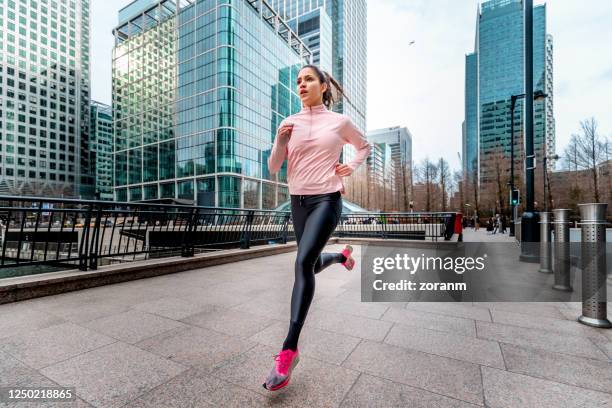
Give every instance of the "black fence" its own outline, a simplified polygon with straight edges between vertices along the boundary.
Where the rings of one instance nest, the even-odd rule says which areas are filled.
[[[39,265],[86,269],[95,269],[100,265],[133,260],[176,255],[193,256],[195,252],[202,252],[288,242],[295,239],[290,212],[159,204],[150,204],[0,196],[0,238],[2,255],[0,269]],[[360,213],[343,215],[333,235],[346,237],[422,240],[451,239],[454,229],[455,213]]]

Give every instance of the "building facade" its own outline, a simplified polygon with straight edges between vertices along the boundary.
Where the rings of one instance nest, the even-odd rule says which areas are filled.
[[[184,2],[139,0],[119,11],[119,24],[115,31],[116,45],[113,51],[114,170],[115,198],[121,201],[180,199],[194,201],[197,205],[239,208],[273,208],[288,199],[286,163],[277,175],[269,175],[267,163],[278,125],[284,118],[302,109],[295,87],[299,67],[312,59],[309,49],[265,1],[236,0]]]
[[[465,112],[464,127],[463,152],[462,156],[464,177],[473,178],[474,170],[478,168],[478,100],[478,62],[476,53],[472,53],[465,56]]]
[[[312,63],[320,67],[325,71],[330,73],[333,71],[332,28],[332,21],[325,8],[320,7],[309,11],[287,21],[288,24],[292,29],[308,47],[311,50],[313,57]]]
[[[114,195],[113,192],[113,122],[112,107],[103,103],[92,101],[90,110],[91,116],[90,122],[91,134],[91,149],[92,159],[95,164],[94,198],[104,200],[113,200]]]
[[[89,0],[0,0],[0,104],[0,194],[45,196],[50,197],[91,197],[92,185],[89,134],[90,75],[89,68],[90,27]]]
[[[522,0],[489,0],[482,3],[478,11],[476,33],[476,43],[474,53],[466,55],[465,122],[464,159],[464,170],[470,173],[472,163],[477,162],[479,183],[490,183],[497,177],[494,162],[504,161],[504,173],[509,172],[511,144],[511,121],[514,120],[515,173],[523,174],[524,135],[523,128],[523,99],[517,100],[513,119],[510,114],[511,96],[525,94],[524,69],[524,6]],[[552,38],[546,31],[546,4],[534,7],[533,14],[533,61],[534,93],[546,96],[534,101],[534,144],[537,163],[541,165],[543,154],[553,155],[555,148],[555,123],[553,113],[553,68],[552,57],[553,47]],[[549,160],[551,170],[554,164]]]
[[[406,127],[401,127],[397,126],[393,127],[374,130],[367,132],[367,139],[372,145],[377,144],[384,150],[387,146],[391,153],[389,159],[393,162],[392,166],[394,173],[392,184],[394,193],[394,209],[398,211],[407,211],[410,199],[412,184],[412,136]],[[384,182],[389,185],[389,178]]]

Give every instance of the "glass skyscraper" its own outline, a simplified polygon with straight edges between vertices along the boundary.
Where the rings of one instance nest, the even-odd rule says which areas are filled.
[[[0,106],[0,194],[31,195],[51,197],[90,197],[92,192],[92,163],[90,159],[89,132],[90,77],[89,68],[89,0],[0,0]]]
[[[510,137],[511,121],[510,112],[511,96],[524,94],[524,35],[523,4],[522,0],[490,0],[482,3],[478,14],[475,52],[466,56],[465,125],[464,170],[469,172],[476,156],[480,183],[494,180],[491,157],[500,154],[508,160],[510,156]],[[533,68],[534,82],[534,92],[540,91],[548,95],[545,99],[534,101],[534,142],[537,161],[541,165],[544,149],[551,155],[555,149],[555,125],[553,113],[552,38],[546,31],[546,4],[534,7],[533,34],[534,64]],[[516,169],[520,169],[521,155],[524,151],[523,145],[522,115],[523,101],[519,99],[516,106],[514,119],[515,129],[515,157],[517,161]]]
[[[474,173],[474,169],[478,167],[478,72],[478,62],[476,53],[466,54],[465,67],[465,110],[463,152],[462,157],[464,175],[472,178]]]
[[[113,183],[112,179],[113,173],[113,154],[113,119],[111,106],[96,101],[92,101],[90,110],[91,114],[90,127],[91,125],[91,143],[92,159],[95,165],[95,178],[94,195],[97,199],[108,200],[113,200]]]
[[[230,0],[205,0],[176,2],[169,0],[138,0],[119,11],[119,23],[115,31],[116,45],[113,51],[113,110],[115,130],[114,155],[115,199],[122,201],[181,199],[193,201],[200,205],[239,208],[273,208],[288,199],[286,163],[278,174],[270,176],[267,163],[278,124],[286,117],[301,110],[301,102],[295,91],[298,68],[311,60],[310,51],[265,1]]]
[[[329,73],[333,72],[332,27],[332,23],[331,19],[324,8],[316,8],[287,21],[288,24],[292,29],[308,47],[311,51],[313,56],[313,63]]]

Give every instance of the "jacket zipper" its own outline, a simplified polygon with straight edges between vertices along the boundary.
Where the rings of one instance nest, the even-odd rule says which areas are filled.
[[[311,136],[312,124],[312,107],[309,107],[310,111],[310,119],[309,136],[309,140]]]

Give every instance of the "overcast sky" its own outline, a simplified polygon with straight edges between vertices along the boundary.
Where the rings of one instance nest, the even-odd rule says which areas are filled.
[[[368,5],[368,130],[399,125],[408,127],[413,135],[413,159],[416,164],[426,157],[436,159],[442,156],[449,161],[453,169],[459,169],[460,165],[457,155],[461,150],[461,125],[464,115],[464,57],[474,49],[477,0],[369,0]],[[556,125],[557,153],[561,155],[572,133],[578,132],[580,120],[593,116],[599,121],[601,134],[612,137],[612,0],[548,0],[547,5],[548,32],[554,36],[554,100]],[[93,0],[91,4],[92,28],[92,98],[101,102],[111,103],[111,52],[113,45],[112,29],[116,26],[118,10],[128,4],[130,0]],[[534,0],[534,4],[542,4],[542,0]]]

